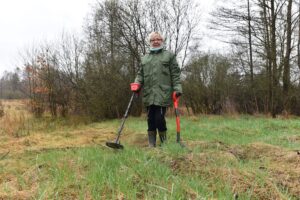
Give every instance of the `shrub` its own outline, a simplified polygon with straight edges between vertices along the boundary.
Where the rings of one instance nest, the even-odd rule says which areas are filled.
[[[4,116],[5,112],[4,114],[4,107],[1,101],[0,102],[0,118]]]

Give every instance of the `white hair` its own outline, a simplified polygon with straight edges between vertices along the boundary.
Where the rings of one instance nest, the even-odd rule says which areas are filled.
[[[152,38],[156,35],[158,35],[162,40],[163,41],[164,41],[164,37],[158,32],[154,31],[156,32],[151,32],[148,36],[147,40],[150,45],[151,38]]]

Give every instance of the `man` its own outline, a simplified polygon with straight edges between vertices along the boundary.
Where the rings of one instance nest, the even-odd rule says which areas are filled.
[[[148,134],[149,144],[150,147],[156,147],[156,136],[158,132],[161,142],[165,142],[167,138],[166,133],[167,130],[165,116],[166,110],[168,106],[172,105],[172,93],[175,93],[178,98],[182,93],[182,89],[180,81],[180,69],[176,60],[176,55],[164,49],[164,40],[160,33],[156,32],[152,32],[149,36],[150,52],[141,58],[141,67],[134,82],[131,85],[131,90],[138,93],[143,86],[143,102],[147,109]]]

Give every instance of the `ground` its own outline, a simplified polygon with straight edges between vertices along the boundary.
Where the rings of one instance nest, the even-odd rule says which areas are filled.
[[[184,177],[200,176],[206,183],[210,191],[217,193],[219,189],[218,182],[227,183],[230,191],[234,194],[234,198],[238,198],[242,194],[248,192],[250,187],[253,193],[251,197],[255,199],[300,199],[300,147],[291,149],[263,142],[259,140],[245,144],[231,144],[218,140],[205,140],[199,139],[185,139],[186,150],[182,153],[176,155],[165,152],[159,147],[154,150],[150,150],[153,155],[169,168],[174,175]],[[19,129],[10,130],[6,128],[6,133],[2,130],[0,137],[0,199],[31,199],[35,197],[41,180],[35,175],[47,167],[48,163],[33,165],[32,160],[46,152],[54,150],[63,151],[91,147],[96,147],[105,153],[110,151],[105,145],[105,141],[113,141],[116,136],[116,130],[119,121],[110,122],[83,125],[54,128],[47,123],[47,130],[41,129],[37,126],[29,129],[36,131],[16,133]],[[129,148],[133,147],[148,153],[147,138],[142,131],[131,129],[136,124],[129,121],[129,127],[125,128],[126,136],[122,138],[122,142]],[[70,185],[61,195],[69,199],[77,199],[76,185]],[[300,135],[294,134],[287,136],[280,136],[279,140],[296,144],[300,144]],[[185,195],[191,199],[199,198],[198,192],[188,186],[184,186]],[[4,102],[5,106],[15,111],[20,115],[19,111],[23,110],[24,104]],[[6,127],[8,123],[19,122],[29,117],[24,115],[21,120],[17,119],[9,118],[1,118],[2,127]],[[69,166],[77,167],[73,158],[66,157]],[[86,166],[78,166],[76,174],[83,174]],[[93,199],[91,194],[86,193],[84,199]],[[124,194],[120,192],[118,199],[125,199]],[[28,129],[27,124],[23,125],[23,129]],[[299,130],[300,126],[295,126],[292,128]],[[145,199],[142,194],[137,199]],[[239,129],[233,128],[232,134]],[[197,120],[193,116],[189,121]],[[248,134],[254,134],[250,130]],[[26,162],[27,158],[31,162]]]

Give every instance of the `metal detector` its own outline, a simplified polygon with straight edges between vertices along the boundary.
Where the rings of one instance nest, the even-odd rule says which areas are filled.
[[[120,138],[121,133],[123,129],[124,125],[125,122],[132,104],[134,96],[135,96],[135,95],[134,91],[133,94],[132,94],[128,105],[125,113],[122,119],[122,121],[120,127],[119,127],[116,140],[113,142],[106,142],[106,145],[111,148],[116,149],[123,149],[124,147],[125,146],[121,145],[119,140]]]

